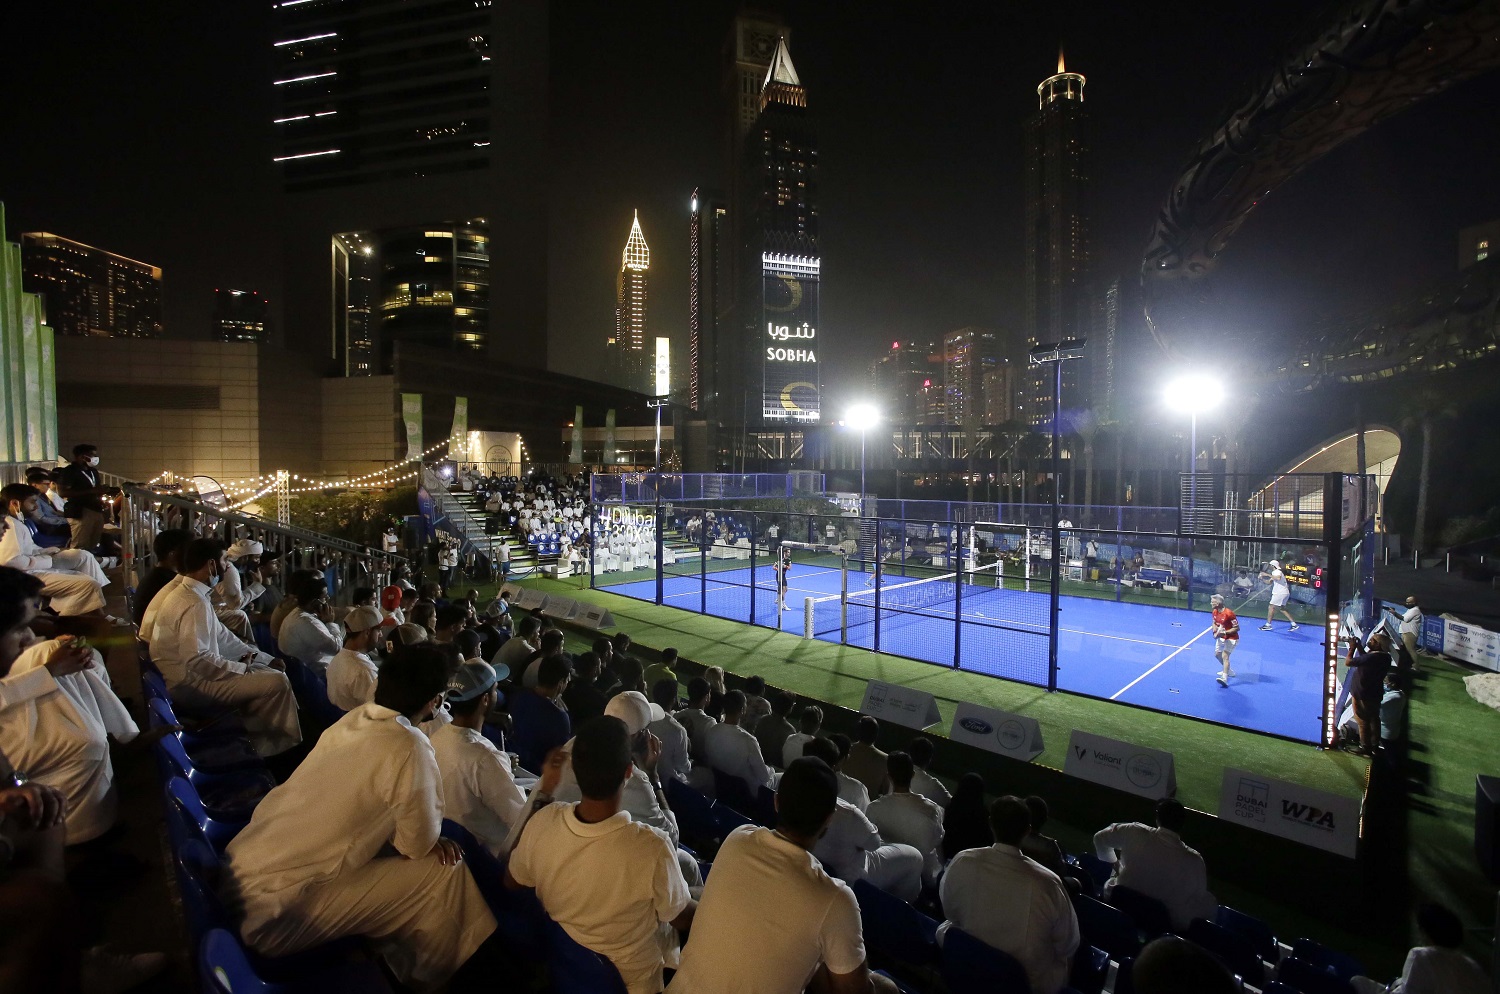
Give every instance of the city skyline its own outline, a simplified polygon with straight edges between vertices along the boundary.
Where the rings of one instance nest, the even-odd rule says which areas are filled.
[[[1301,6],[1289,2],[1210,12],[1179,4],[1147,26],[1105,4],[1000,13],[957,4],[944,9],[944,31],[904,19],[894,4],[875,4],[854,20],[802,3],[781,4],[777,11],[796,32],[799,71],[829,114],[821,137],[823,165],[840,176],[824,196],[824,257],[839,259],[840,279],[824,294],[824,323],[851,346],[826,358],[831,404],[893,338],[925,340],[968,322],[1002,327],[1019,312],[1021,120],[1062,40],[1071,65],[1087,73],[1100,132],[1097,155],[1114,188],[1099,210],[1100,252],[1130,285],[1148,222],[1173,176],[1217,108],[1298,34]],[[57,80],[54,104],[72,108],[70,127],[108,146],[149,125],[159,147],[108,162],[74,152],[78,141],[29,107],[17,108],[19,123],[38,138],[0,166],[0,185],[13,206],[13,231],[44,229],[161,263],[171,274],[164,324],[169,335],[206,327],[212,286],[259,286],[280,303],[277,234],[259,223],[279,181],[268,169],[274,94],[263,71],[223,72],[224,65],[258,65],[270,37],[270,15],[259,9],[191,15],[167,32],[150,32],[107,10],[82,20],[61,12],[19,11],[20,28],[43,38],[69,32],[90,68],[82,81]],[[723,53],[718,49],[735,8],[711,3],[683,12],[552,9],[551,187],[572,195],[552,198],[550,322],[554,368],[586,374],[589,355],[577,337],[614,309],[608,232],[579,220],[638,202],[648,229],[685,232],[693,187],[720,185]],[[1232,333],[1265,337],[1328,313],[1378,302],[1451,270],[1458,230],[1500,216],[1500,193],[1477,178],[1499,144],[1494,75],[1462,85],[1338,151],[1271,197],[1237,240],[1218,282],[1215,319]],[[688,326],[688,238],[664,236],[656,249],[657,329],[685,346]],[[169,51],[178,74],[213,73],[223,92],[182,94],[170,81],[130,72],[120,51],[133,48],[140,58]],[[91,110],[84,94],[105,75],[130,94],[117,122]],[[20,51],[4,71],[25,80],[48,56]],[[1120,338],[1136,334],[1138,310],[1121,305]],[[668,19],[701,46],[657,38]],[[880,80],[892,64],[903,67],[899,84],[883,90]],[[212,142],[185,124],[212,120]],[[98,203],[126,204],[131,209],[100,213]],[[178,32],[196,39],[175,55]],[[599,87],[600,80],[617,76],[627,87]],[[615,163],[606,180],[596,163]]]

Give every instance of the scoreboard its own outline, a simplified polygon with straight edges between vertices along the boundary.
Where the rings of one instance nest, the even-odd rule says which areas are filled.
[[[1324,571],[1322,567],[1288,563],[1283,568],[1283,573],[1289,585],[1321,589]]]

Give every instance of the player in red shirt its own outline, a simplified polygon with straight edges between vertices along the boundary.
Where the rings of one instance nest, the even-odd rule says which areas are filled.
[[[1230,665],[1230,657],[1239,640],[1239,620],[1234,611],[1225,606],[1222,595],[1214,594],[1211,599],[1213,622],[1213,632],[1215,639],[1215,655],[1222,665],[1222,670],[1216,677],[1216,681],[1223,687],[1227,688],[1229,679],[1235,675]]]

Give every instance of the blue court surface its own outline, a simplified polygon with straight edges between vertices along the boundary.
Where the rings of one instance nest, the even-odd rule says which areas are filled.
[[[1272,632],[1259,631],[1267,609],[1264,595],[1247,603],[1230,602],[1241,618],[1241,639],[1230,660],[1235,675],[1227,688],[1219,686],[1207,595],[1202,596],[1202,610],[1065,594],[1061,596],[1058,689],[1313,743],[1319,742],[1324,628],[1316,622],[1303,623],[1296,633],[1279,617]],[[962,586],[962,625],[955,625],[952,583],[898,588],[905,580],[890,576],[883,583],[879,624],[879,651],[953,667],[956,657],[962,669],[1045,686],[1047,678],[1048,596],[1044,580],[1028,592],[1024,581],[1006,577],[1003,586]],[[751,621],[752,573],[748,567],[710,571],[704,587],[693,563],[678,565],[685,575],[666,575],[663,582],[664,604],[742,622]],[[838,594],[842,575],[838,569],[797,563],[790,572],[786,611],[777,613],[775,576],[767,563],[754,571],[754,623],[798,634],[804,633],[804,600]],[[851,571],[846,641],[853,646],[875,647],[874,593],[863,585],[867,575]],[[836,643],[842,639],[837,599],[816,603],[816,637]],[[648,579],[610,585],[607,573],[595,579],[602,590],[648,601],[655,600],[656,580]]]

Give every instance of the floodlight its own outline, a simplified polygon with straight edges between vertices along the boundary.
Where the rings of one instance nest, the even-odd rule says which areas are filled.
[[[846,413],[844,423],[849,427],[864,431],[875,426],[880,421],[880,414],[874,406],[867,404],[861,404],[850,408]]]
[[[1205,373],[1187,373],[1169,383],[1164,393],[1164,400],[1169,407],[1180,412],[1195,414],[1212,410],[1223,401],[1225,393],[1224,387],[1221,381]]]

